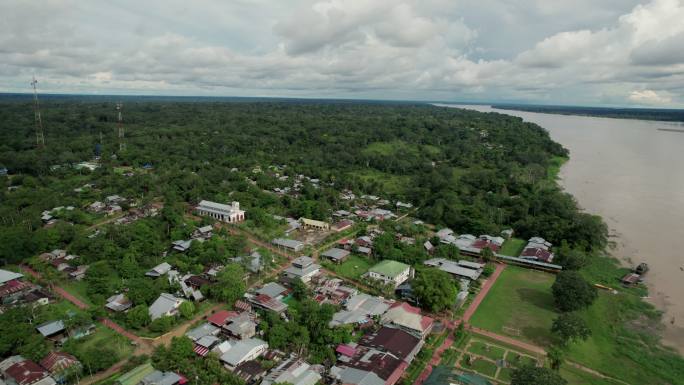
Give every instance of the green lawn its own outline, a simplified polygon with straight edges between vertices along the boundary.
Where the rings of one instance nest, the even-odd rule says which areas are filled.
[[[80,351],[86,351],[90,348],[94,349],[105,346],[112,349],[115,353],[117,361],[131,356],[134,348],[128,339],[120,335],[111,329],[101,325],[98,325],[96,331],[91,335],[78,340],[77,349]]]
[[[370,261],[364,257],[356,255],[350,255],[344,262],[338,265],[333,263],[326,263],[326,267],[328,267],[336,272],[341,275],[350,279],[359,280],[362,275],[367,272],[372,265]]]
[[[471,324],[477,327],[495,332],[499,334],[511,336],[518,339],[544,346],[548,345],[551,340],[550,328],[553,320],[556,316],[554,309],[553,300],[550,288],[554,281],[554,276],[550,274],[508,265],[481,304],[471,320]]]
[[[460,364],[463,369],[471,370],[483,375],[489,376],[493,378],[496,374],[497,366],[492,362],[483,359],[475,358],[472,359],[471,365],[467,365],[467,362],[464,356]]]
[[[506,357],[506,361],[511,365],[515,367],[518,367],[534,365],[536,366],[538,360],[533,357],[517,353],[518,352],[509,352]]]
[[[610,380],[600,378],[595,376],[591,374],[575,368],[568,365],[563,365],[560,370],[560,374],[564,379],[568,381],[568,385],[615,385],[621,383]]]
[[[469,352],[475,354],[487,357],[493,360],[503,359],[505,350],[502,348],[479,341],[473,341],[470,345],[468,349]]]
[[[93,304],[88,297],[87,292],[87,286],[84,281],[80,281],[68,280],[61,284],[61,287],[74,296],[89,306],[93,306]]]
[[[658,369],[652,366],[638,364],[625,355],[629,352],[624,350],[630,348],[639,351],[638,342],[633,346],[628,342],[622,347],[617,339],[624,337],[618,336],[617,338],[613,330],[618,322],[620,305],[618,301],[631,300],[624,294],[615,295],[605,292],[601,292],[596,302],[588,309],[581,312],[593,333],[588,340],[572,344],[567,358],[616,378],[622,379],[628,382],[638,384],[659,384],[663,383],[660,379]],[[680,384],[684,384],[684,378],[681,378]],[[674,367],[669,369],[675,371]]]
[[[497,377],[498,380],[505,382],[510,383],[513,370],[512,368],[501,368]]]
[[[500,253],[507,256],[518,257],[523,250],[527,242],[525,240],[517,238],[511,238],[506,240],[502,246]]]
[[[383,191],[384,191],[388,194],[399,194],[405,191],[411,184],[411,177],[403,175],[398,175],[386,173],[371,169],[365,169],[361,170],[357,170],[350,173],[366,182],[377,182]]]

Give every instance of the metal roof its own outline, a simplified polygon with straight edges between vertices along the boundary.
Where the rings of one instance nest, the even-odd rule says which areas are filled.
[[[2,284],[11,280],[17,279],[23,277],[23,275],[19,273],[16,273],[11,271],[0,269],[0,284]]]

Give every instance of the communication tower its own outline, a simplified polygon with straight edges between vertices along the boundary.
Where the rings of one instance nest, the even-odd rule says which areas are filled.
[[[39,103],[37,91],[37,81],[34,76],[30,84],[32,85],[33,91],[35,128],[36,134],[36,144],[38,148],[44,148],[45,144],[42,121],[39,107]]]
[[[124,151],[126,147],[125,140],[124,129],[123,125],[122,112],[123,104],[121,103],[117,103],[116,105],[116,109],[118,113],[118,121],[117,125],[118,129],[119,147],[119,151]]]

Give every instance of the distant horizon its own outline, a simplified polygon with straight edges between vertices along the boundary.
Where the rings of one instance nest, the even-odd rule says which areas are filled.
[[[260,96],[214,95],[188,94],[184,95],[136,94],[99,94],[77,93],[39,93],[39,98],[44,97],[88,97],[111,98],[123,97],[128,98],[158,98],[162,99],[169,98],[234,99],[256,99],[287,100],[295,101],[299,100],[308,101],[314,101],[318,100],[325,101],[370,102],[395,103],[412,103],[425,104],[478,105],[519,107],[570,108],[582,108],[596,109],[649,110],[674,111],[684,111],[684,108],[648,106],[616,105],[593,105],[571,104],[549,104],[528,102],[510,101],[467,101],[407,99],[390,99],[370,98],[338,97],[294,96]],[[32,97],[32,92],[0,92],[0,97],[13,96]]]

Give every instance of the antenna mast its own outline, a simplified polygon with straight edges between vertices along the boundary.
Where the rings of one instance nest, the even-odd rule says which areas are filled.
[[[126,145],[124,139],[124,129],[123,125],[122,112],[123,104],[121,103],[117,103],[116,105],[116,109],[118,113],[118,121],[117,125],[118,129],[119,147],[119,151],[124,151],[126,147]]]
[[[34,116],[35,120],[36,140],[36,144],[38,148],[44,148],[45,144],[42,121],[40,112],[39,107],[39,103],[37,91],[37,81],[34,76],[30,84],[33,88],[34,100]]]

